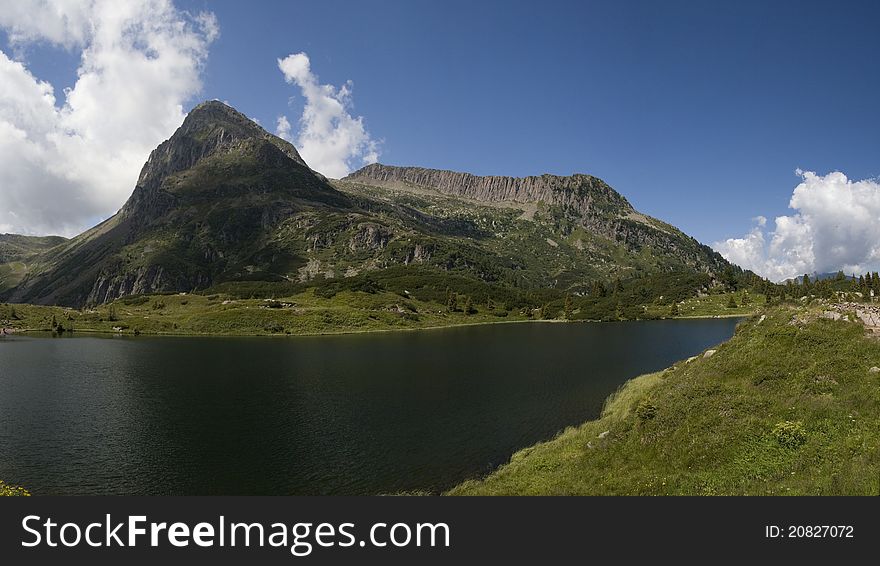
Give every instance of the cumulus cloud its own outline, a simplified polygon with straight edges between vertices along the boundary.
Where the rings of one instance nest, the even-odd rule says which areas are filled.
[[[291,125],[286,116],[278,117],[276,135],[294,143],[305,161],[314,169],[331,178],[344,177],[355,168],[378,161],[380,144],[369,135],[361,117],[354,117],[350,114],[352,103],[352,84],[350,80],[339,88],[326,84],[320,84],[318,78],[311,70],[309,57],[304,53],[296,53],[278,61],[278,65],[288,83],[298,86],[305,100],[305,107],[299,122],[299,132],[294,139],[291,130]]]
[[[730,261],[777,281],[807,273],[822,273],[842,270],[848,274],[880,269],[880,184],[875,180],[852,181],[839,171],[822,176],[814,172],[797,170],[802,182],[794,189],[789,205],[795,214],[776,217],[773,231],[766,230],[767,219],[762,217],[755,218],[755,226],[743,238],[732,238],[713,244],[714,248]]]
[[[47,233],[73,234],[115,212],[132,192],[140,169],[152,149],[171,134],[184,118],[183,104],[201,89],[200,75],[210,44],[220,31],[212,13],[192,15],[176,9],[170,0],[0,0],[0,26],[8,35],[13,56],[0,50],[0,230],[32,234]],[[21,54],[34,44],[77,51],[80,55],[76,84],[59,95],[53,85],[33,75]]]

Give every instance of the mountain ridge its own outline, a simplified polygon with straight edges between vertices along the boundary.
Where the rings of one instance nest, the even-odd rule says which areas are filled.
[[[414,185],[433,188],[443,193],[481,201],[544,202],[565,206],[573,206],[581,213],[588,212],[594,204],[635,211],[631,204],[621,195],[600,179],[591,175],[579,173],[563,176],[549,174],[521,177],[499,176],[481,176],[464,172],[416,167],[401,167],[376,163],[365,166],[342,179],[349,181],[360,181],[369,180],[387,183],[409,183]]]

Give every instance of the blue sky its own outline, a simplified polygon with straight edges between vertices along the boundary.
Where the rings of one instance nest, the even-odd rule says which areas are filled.
[[[202,90],[187,97],[187,105],[209,98],[224,99],[274,132],[277,117],[287,115],[296,131],[304,102],[299,88],[285,82],[276,60],[305,51],[321,84],[353,83],[350,114],[363,117],[364,128],[379,145],[381,163],[462,170],[478,174],[513,175],[590,173],[606,180],[642,211],[670,222],[707,244],[747,233],[759,215],[770,219],[762,245],[769,248],[775,216],[801,214],[787,209],[795,187],[807,182],[795,170],[815,171],[820,178],[841,170],[849,180],[870,180],[880,176],[880,103],[880,33],[880,3],[870,2],[531,2],[393,1],[371,2],[258,2],[177,0],[176,7],[191,13],[213,11],[221,34],[211,43],[201,72]],[[24,51],[30,73],[54,85],[57,96],[76,81],[80,52],[42,43],[29,44]],[[866,258],[843,258],[854,268],[877,260],[870,249]],[[0,45],[13,54],[3,34]],[[824,268],[826,262],[814,260],[813,267]]]
[[[534,3],[402,2],[285,2],[258,10],[239,2],[195,2],[216,12],[222,29],[208,64],[204,95],[227,100],[269,125],[284,108],[291,93],[281,82],[274,59],[305,50],[323,83],[353,81],[355,113],[364,116],[372,136],[383,139],[381,162],[462,170],[480,174],[516,175],[585,172],[604,178],[643,211],[669,221],[707,243],[747,230],[752,216],[784,214],[800,168],[824,173],[838,169],[858,179],[880,176],[880,103],[880,33],[880,4],[786,2],[737,2],[724,6],[710,2],[552,2],[540,8]]]

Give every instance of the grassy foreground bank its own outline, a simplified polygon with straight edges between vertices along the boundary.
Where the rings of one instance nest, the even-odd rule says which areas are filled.
[[[608,401],[600,419],[566,430],[555,439],[520,451],[488,478],[466,482],[448,492],[453,495],[551,494],[644,495],[802,495],[814,494],[878,495],[880,491],[880,372],[870,369],[880,365],[880,341],[866,336],[862,324],[820,318],[816,309],[779,307],[740,325],[734,337],[715,352],[630,381]]]

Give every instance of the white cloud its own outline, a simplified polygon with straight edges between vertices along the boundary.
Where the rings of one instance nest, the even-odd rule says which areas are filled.
[[[0,51],[0,226],[5,232],[73,234],[116,211],[130,195],[141,167],[153,148],[173,133],[184,117],[183,104],[201,89],[200,75],[210,44],[220,33],[215,16],[207,12],[191,16],[176,9],[170,0],[0,0],[0,25],[8,34],[13,52],[21,53],[34,43],[79,51],[80,61],[75,85],[63,93],[61,104],[52,85],[35,77],[25,64]]]
[[[766,217],[755,218],[756,226],[743,238],[732,238],[713,244],[714,248],[730,261],[777,281],[803,274],[833,272],[841,269],[847,273],[861,273],[880,269],[880,183],[874,180],[851,181],[842,172],[833,172],[823,176],[807,171],[797,170],[803,181],[794,189],[789,205],[795,212],[791,215],[776,217],[774,231],[765,234]]]
[[[344,177],[355,168],[378,161],[379,153],[379,143],[371,138],[364,125],[362,117],[351,116],[352,82],[348,82],[338,89],[331,85],[321,85],[317,76],[311,71],[309,57],[304,53],[296,53],[278,61],[278,65],[288,83],[298,85],[306,102],[299,124],[299,132],[294,140],[291,133],[291,126],[286,116],[278,117],[276,133],[296,145],[302,157],[311,168],[331,178]]]
[[[277,119],[276,130],[276,135],[291,142],[291,125],[286,116],[281,116]]]

